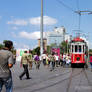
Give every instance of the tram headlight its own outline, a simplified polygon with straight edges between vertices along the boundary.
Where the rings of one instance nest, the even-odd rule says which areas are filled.
[[[80,57],[75,58],[77,59],[78,62],[80,59]]]

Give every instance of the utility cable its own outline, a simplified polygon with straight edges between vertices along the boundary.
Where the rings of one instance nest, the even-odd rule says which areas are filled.
[[[56,0],[57,2],[70,10],[74,12],[75,12],[75,10],[67,5],[63,2],[60,0]]]

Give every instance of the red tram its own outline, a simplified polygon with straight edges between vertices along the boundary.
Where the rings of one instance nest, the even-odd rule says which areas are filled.
[[[81,39],[83,38],[77,37],[73,39],[70,43],[70,47],[71,61],[71,67],[75,67],[73,66],[78,65],[79,67],[79,65],[84,67],[85,63],[86,65],[85,55],[87,51],[87,45],[85,41],[86,40]]]

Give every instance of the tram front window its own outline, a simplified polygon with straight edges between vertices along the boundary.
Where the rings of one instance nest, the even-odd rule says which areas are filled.
[[[81,45],[75,45],[75,52],[82,52],[82,48]]]
[[[75,52],[78,52],[78,48],[76,44],[75,47]]]
[[[79,52],[83,51],[82,50],[80,45],[79,48]]]

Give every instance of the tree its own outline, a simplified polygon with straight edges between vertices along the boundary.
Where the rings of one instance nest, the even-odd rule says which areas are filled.
[[[49,46],[53,47],[56,47],[56,43],[53,43]]]
[[[92,54],[92,49],[89,49],[89,54]]]
[[[38,54],[36,53],[40,54],[40,47],[36,47],[38,48],[33,49],[32,54]]]
[[[69,48],[68,43],[67,41],[63,41],[60,45],[60,53],[67,53],[67,49],[69,52],[69,50],[68,46]]]
[[[51,54],[51,46],[48,45],[47,48],[47,53],[50,54]]]
[[[1,49],[5,46],[3,44],[0,44],[0,49]]]

